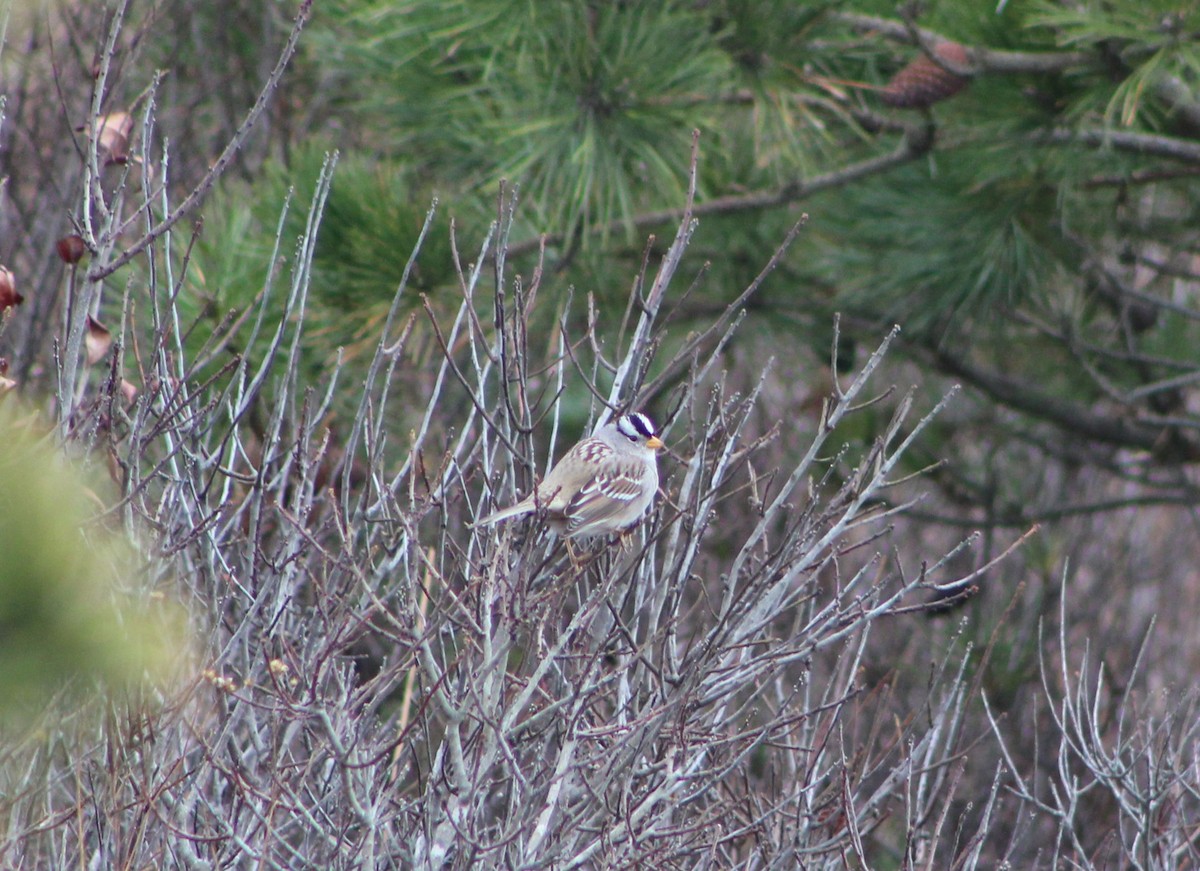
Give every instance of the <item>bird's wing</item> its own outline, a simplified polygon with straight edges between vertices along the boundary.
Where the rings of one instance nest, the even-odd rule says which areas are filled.
[[[575,496],[569,479],[574,472],[571,467],[580,460],[590,464],[601,464],[614,454],[613,448],[599,438],[591,437],[576,444],[555,466],[541,483],[535,487],[534,493],[512,506],[499,510],[476,522],[474,526],[484,526],[512,517],[530,513],[542,508],[555,515],[563,513]]]
[[[647,468],[639,462],[623,463],[609,462],[580,489],[562,510],[567,526],[566,535],[586,534],[590,529],[605,526],[615,517],[628,510],[630,504],[645,498],[644,481]]]

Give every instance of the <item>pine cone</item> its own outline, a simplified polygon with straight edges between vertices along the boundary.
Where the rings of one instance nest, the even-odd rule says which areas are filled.
[[[881,93],[881,98],[885,105],[897,108],[926,108],[957,93],[968,84],[970,78],[949,71],[940,66],[931,58],[922,54],[896,73]],[[966,67],[969,62],[965,47],[955,42],[942,42],[933,48],[934,55],[955,67]]]

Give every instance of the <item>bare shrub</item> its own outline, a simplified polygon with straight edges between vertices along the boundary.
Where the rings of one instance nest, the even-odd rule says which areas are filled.
[[[303,385],[298,378],[307,272],[332,160],[286,280],[266,290],[288,298],[279,323],[248,318],[242,354],[202,384],[194,382],[167,268],[150,270],[150,335],[138,339],[141,390],[130,404],[112,388],[118,368],[87,370],[79,405],[106,425],[68,427],[114,458],[123,498],[117,508],[154,554],[172,559],[199,625],[208,666],[178,697],[129,712],[96,735],[21,784],[9,849],[66,861],[308,864],[345,863],[562,865],[840,862],[855,852],[868,862],[873,835],[907,790],[910,822],[922,829],[944,797],[967,696],[962,657],[941,663],[924,718],[885,730],[887,693],[864,693],[860,667],[874,624],[902,616],[939,566],[907,574],[882,553],[899,457],[925,425],[902,397],[879,439],[857,448],[839,442],[843,420],[889,398],[868,392],[888,339],[859,375],[827,397],[810,444],[790,469],[751,474],[754,455],[776,435],[744,432],[759,391],[735,394],[724,386],[721,355],[757,282],[665,358],[655,354],[668,337],[659,320],[693,225],[687,219],[656,272],[636,278],[622,343],[591,328],[575,336],[566,320],[540,360],[527,330],[540,285],[506,275],[503,246],[513,201],[472,264],[460,264],[462,302],[452,323],[424,316],[444,352],[426,396],[398,395],[391,388],[419,316],[400,318],[404,285],[361,385]],[[600,544],[575,554],[523,523],[472,530],[471,517],[528,483],[558,440],[561,387],[571,380],[588,384],[599,420],[632,399],[659,412],[672,447],[662,508],[626,546]],[[74,786],[103,742],[115,743],[121,758],[94,787],[104,806],[78,802]],[[323,422],[334,390],[361,389],[359,409],[337,445]],[[381,652],[370,675],[352,654],[367,647]],[[705,545],[712,526],[725,526],[723,555]],[[135,807],[155,820],[145,826],[126,816]],[[113,332],[124,336],[140,323],[130,317]],[[394,421],[418,422],[397,439]]]
[[[885,362],[893,331],[854,376],[834,377],[800,408],[765,354],[729,351],[750,303],[802,225],[798,224],[756,281],[682,333],[670,318],[704,268],[683,268],[693,225],[690,197],[678,233],[661,257],[649,245],[620,322],[595,317],[591,299],[574,299],[548,335],[535,315],[557,289],[541,269],[519,276],[506,262],[517,197],[503,191],[496,221],[482,240],[453,239],[458,286],[451,312],[411,297],[410,278],[426,244],[422,234],[367,363],[334,367],[310,384],[303,366],[312,253],[337,160],[331,156],[310,203],[300,239],[279,237],[258,303],[197,341],[180,297],[190,263],[187,240],[172,239],[247,134],[230,134],[213,169],[177,189],[155,139],[158,85],[153,81],[126,135],[132,159],[106,166],[104,76],[100,74],[78,167],[77,228],[89,254],[79,267],[35,277],[61,304],[38,309],[42,333],[24,327],[5,336],[25,350],[19,384],[43,388],[63,446],[105,464],[121,494],[99,520],[120,523],[145,556],[144,587],[179,597],[190,614],[203,667],[169,692],[96,700],[103,718],[56,704],[35,729],[7,741],[0,762],[0,863],[23,867],[550,867],[763,868],[1084,866],[1103,860],[1154,868],[1195,863],[1194,700],[1138,703],[1069,670],[1068,597],[1061,597],[1058,671],[1045,658],[1039,703],[1049,704],[1053,759],[1013,750],[1037,743],[995,715],[992,665],[1003,649],[1037,649],[1018,619],[1019,587],[980,645],[967,618],[943,628],[922,619],[930,601],[966,590],[1022,540],[1017,533],[972,559],[973,536],[929,535],[925,551],[895,529],[920,499],[921,478],[906,463],[947,403],[896,390]],[[657,509],[626,541],[565,544],[541,532],[536,518],[476,529],[471,521],[524,493],[578,432],[634,406],[655,415],[669,445]],[[303,14],[248,116],[260,115],[299,35]],[[119,15],[111,19],[101,73],[125,34]]]

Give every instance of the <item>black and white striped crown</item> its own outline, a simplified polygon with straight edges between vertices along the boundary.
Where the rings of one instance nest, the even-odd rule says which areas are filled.
[[[657,430],[652,420],[644,414],[636,412],[621,417],[617,423],[617,429],[623,435],[632,440],[644,440],[657,436]]]

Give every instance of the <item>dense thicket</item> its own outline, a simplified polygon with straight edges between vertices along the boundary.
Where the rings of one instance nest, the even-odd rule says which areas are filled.
[[[1200,153],[1200,12],[1144,0],[909,4],[760,0],[661,3],[341,0],[8,4],[0,76],[0,388],[13,482],[37,439],[86,468],[78,486],[95,516],[37,514],[86,553],[128,538],[142,569],[96,572],[85,592],[135,645],[161,659],[163,627],[147,616],[182,605],[193,637],[165,680],[133,687],[97,662],[76,610],[28,583],[31,548],[0,547],[0,623],[23,641],[18,696],[47,690],[39,717],[16,711],[0,762],[0,865],[375,867],[1186,867],[1196,866],[1196,529],[1200,312],[1194,206]],[[597,542],[574,554],[527,522],[476,531],[470,521],[527,489],[583,430],[630,406],[650,411],[667,434],[659,508],[629,543]],[[0,536],[21,528],[23,498],[6,483]],[[27,664],[41,637],[57,647],[42,687]]]

